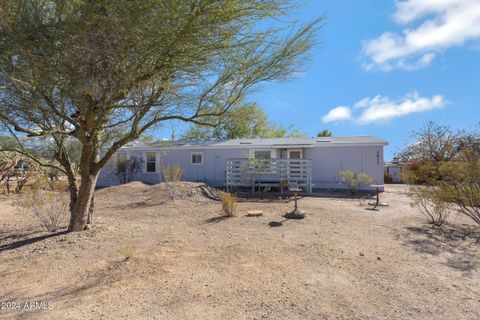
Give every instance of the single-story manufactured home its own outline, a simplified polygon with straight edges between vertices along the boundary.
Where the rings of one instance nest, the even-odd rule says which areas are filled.
[[[203,182],[216,187],[223,187],[230,190],[242,187],[260,188],[265,187],[276,187],[281,184],[290,187],[299,188],[306,192],[310,192],[314,189],[338,189],[347,187],[340,180],[340,171],[349,170],[366,173],[372,180],[372,184],[381,185],[384,181],[384,172],[383,149],[387,142],[372,136],[357,136],[351,137],[287,138],[212,140],[166,142],[155,145],[130,144],[120,149],[102,170],[96,186],[101,187],[116,185],[131,181],[141,181],[153,184],[163,181],[162,167],[176,165],[180,166],[183,170],[182,180],[189,181]],[[369,189],[369,185],[362,188]]]

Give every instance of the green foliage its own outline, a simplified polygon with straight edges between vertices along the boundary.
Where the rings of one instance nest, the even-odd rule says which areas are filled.
[[[430,122],[420,130],[414,132],[415,142],[407,146],[403,154],[411,158],[414,162],[408,173],[408,180],[414,189],[418,185],[430,188],[424,190],[436,190],[433,196],[422,191],[422,196],[429,207],[441,209],[455,203],[461,213],[472,219],[476,223],[480,224],[480,132],[473,130],[469,132],[462,131],[454,132],[448,127],[435,124]],[[413,195],[418,197],[418,190]]]
[[[478,224],[480,225],[480,159],[473,161],[459,161],[442,163],[439,170],[442,176],[442,180],[437,182],[436,185],[440,190],[442,198],[447,203],[453,203],[457,205],[461,212]]]
[[[117,150],[162,122],[175,120],[202,125],[215,125],[228,110],[242,101],[261,83],[286,80],[299,71],[314,44],[321,18],[302,26],[292,25],[286,14],[295,2],[288,0],[211,0],[193,1],[175,0],[169,1],[157,0],[77,1],[55,0],[5,0],[0,2],[0,120],[11,129],[33,138],[44,138],[53,145],[52,155],[73,184],[76,174],[71,159],[77,159],[81,187],[88,186],[89,192],[80,193],[72,221],[81,221],[72,229],[81,230],[89,200],[80,197],[91,197],[94,179]],[[74,139],[80,145],[73,149],[66,148],[66,139]]]
[[[17,142],[13,137],[0,135],[0,150],[3,149],[17,148],[18,147],[18,143]]]
[[[281,124],[277,126],[272,124],[265,133],[262,137],[263,138],[297,138],[304,137],[307,135],[303,133],[302,133],[291,125],[286,127],[282,124]]]
[[[54,0],[26,1],[8,0],[2,2],[0,13],[0,83],[1,92],[0,118],[17,130],[31,136],[60,135],[75,137],[84,143],[92,139],[113,141],[116,148],[136,138],[160,121],[177,120],[213,126],[223,114],[241,101],[254,86],[262,82],[288,79],[301,65],[313,43],[319,21],[315,21],[287,35],[277,21],[275,28],[265,29],[255,26],[262,21],[270,21],[276,15],[283,15],[292,3],[287,0],[236,0],[224,2],[209,0],[199,2],[147,0],[143,1],[74,1]],[[34,105],[36,112],[29,112]]]
[[[339,174],[340,174],[340,180],[346,184],[348,185],[352,192],[353,193],[358,187],[368,185],[372,183],[372,179],[366,174],[363,172],[356,173],[351,170],[347,170],[347,171],[342,170]]]
[[[427,186],[411,185],[410,190],[412,202],[410,203],[412,207],[418,208],[429,224],[440,227],[446,222],[450,214],[450,203],[444,199],[444,191],[440,188]]]
[[[407,180],[412,183],[431,184],[441,179],[441,175],[439,171],[440,164],[455,159],[458,155],[461,148],[458,133],[453,132],[451,128],[432,122],[428,122],[421,128],[412,132],[411,134],[413,141],[406,146],[399,156],[404,159],[411,159],[415,163],[411,166],[407,175]]]
[[[317,133],[317,137],[332,137],[333,133],[326,129],[323,130]]]
[[[265,113],[255,104],[245,104],[233,108],[219,118],[219,123],[216,127],[196,125],[189,128],[187,132],[183,135],[183,139],[224,139],[247,138],[263,138],[286,137],[300,137],[305,136],[291,126],[286,128],[282,125],[276,125],[269,122]]]

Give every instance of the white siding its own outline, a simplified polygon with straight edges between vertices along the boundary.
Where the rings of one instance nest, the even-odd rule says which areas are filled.
[[[357,172],[364,172],[373,179],[374,184],[383,184],[384,171],[383,156],[383,146],[322,146],[304,149],[304,159],[312,159],[312,178],[315,188],[340,188],[344,187],[339,180],[339,171],[344,170],[351,170]],[[243,146],[238,148],[184,149],[179,148],[170,150],[158,149],[158,166],[177,164],[184,169],[183,180],[190,181],[202,181],[214,186],[223,186],[225,182],[225,174],[226,158],[248,158],[251,150],[254,146]],[[119,184],[119,179],[114,175],[115,157],[113,157],[102,171],[98,180],[98,186],[107,186]],[[160,168],[157,173],[146,173],[141,168],[131,180],[136,181],[142,181],[153,184],[161,181]],[[191,161],[191,153],[199,152],[203,154],[203,165],[193,165]],[[130,158],[138,157],[143,162],[143,156],[146,150],[130,149]],[[282,147],[274,153],[277,158],[287,157]]]

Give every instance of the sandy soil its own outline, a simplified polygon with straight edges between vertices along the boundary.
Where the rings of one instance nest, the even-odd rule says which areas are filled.
[[[308,213],[304,220],[284,220],[282,214],[294,204],[283,201],[247,201],[239,203],[237,217],[221,218],[219,203],[203,196],[197,184],[185,184],[180,191],[178,200],[171,202],[164,187],[132,183],[127,185],[100,190],[96,194],[97,211],[96,226],[91,230],[73,234],[43,232],[35,220],[11,205],[12,198],[0,198],[0,301],[4,302],[0,311],[1,319],[345,319],[480,319],[480,228],[460,219],[441,230],[432,229],[423,223],[423,219],[410,208],[407,194],[402,186],[388,186],[381,199],[390,205],[374,212],[361,207],[358,200],[327,197],[311,197],[300,199],[299,206]],[[262,217],[245,217],[248,209],[264,210]],[[37,302],[30,310],[24,306],[26,301]],[[18,303],[16,310],[6,302]]]

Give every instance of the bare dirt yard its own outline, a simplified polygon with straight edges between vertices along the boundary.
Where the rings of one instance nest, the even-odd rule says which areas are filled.
[[[422,217],[410,208],[408,194],[403,186],[388,186],[381,199],[390,205],[374,212],[359,206],[359,200],[334,197],[304,197],[298,203],[308,214],[304,220],[286,220],[281,216],[293,206],[292,202],[252,200],[239,203],[237,217],[222,218],[219,203],[202,195],[198,183],[183,183],[177,200],[172,203],[162,185],[148,186],[138,182],[96,191],[96,225],[89,231],[68,234],[61,232],[50,234],[43,231],[36,220],[12,205],[15,198],[0,198],[0,300],[2,304],[0,319],[313,319],[480,319],[480,228],[461,218],[441,229],[433,229],[425,225]],[[245,214],[248,209],[263,210],[263,216],[248,218]]]

